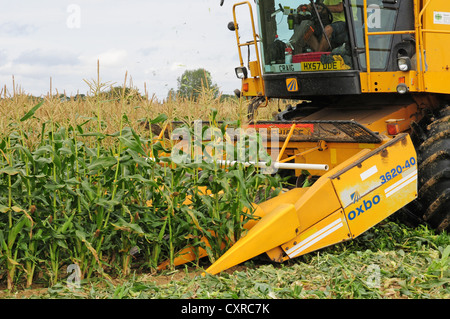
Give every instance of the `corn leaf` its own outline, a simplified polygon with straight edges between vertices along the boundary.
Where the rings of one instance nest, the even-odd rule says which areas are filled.
[[[21,122],[25,121],[32,117],[39,108],[43,105],[44,101],[42,101],[36,105],[20,119]]]
[[[134,151],[138,153],[143,156],[147,156],[142,146],[138,141],[129,139],[129,138],[122,136],[118,138],[125,146]]]
[[[155,124],[163,122],[167,120],[168,118],[169,117],[165,114],[162,114],[158,115],[155,119],[148,121],[152,124]]]
[[[17,237],[17,236],[23,228],[27,219],[26,218],[22,216],[16,224],[9,230],[8,237],[8,248],[11,249],[14,244]]]
[[[0,175],[3,174],[12,175],[16,175],[20,173],[20,170],[17,169],[10,166],[7,166],[7,167],[0,169]]]
[[[112,223],[110,224],[118,230],[120,230],[129,232],[133,232],[139,234],[144,234],[144,232],[140,226],[136,224],[127,222],[121,218],[118,218],[118,220],[116,223]]]

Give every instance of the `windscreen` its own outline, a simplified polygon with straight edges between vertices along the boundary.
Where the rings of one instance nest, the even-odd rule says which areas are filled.
[[[309,1],[287,0],[259,0],[259,21],[262,33],[263,61],[263,68],[265,73],[302,72],[327,71],[335,71],[352,69],[352,63],[345,12],[338,14],[332,13],[328,10],[326,5],[341,2],[337,0],[324,0],[323,4],[317,4],[315,8],[311,6]],[[331,26],[333,31],[329,36],[325,36],[325,29]]]

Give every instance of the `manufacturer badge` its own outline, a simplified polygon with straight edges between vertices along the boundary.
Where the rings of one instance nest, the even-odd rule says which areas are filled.
[[[297,92],[299,90],[298,83],[296,78],[289,78],[287,79],[286,80],[286,86],[288,91],[291,92]]]

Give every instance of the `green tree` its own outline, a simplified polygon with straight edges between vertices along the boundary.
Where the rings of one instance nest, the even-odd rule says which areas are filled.
[[[177,80],[178,87],[177,94],[178,96],[186,98],[191,98],[196,100],[203,89],[212,90],[214,93],[214,97],[218,97],[219,91],[217,84],[213,84],[212,79],[210,72],[202,68],[199,68],[195,70],[186,70]]]
[[[122,86],[112,86],[109,90],[105,92],[105,96],[110,99],[112,99],[121,100],[122,96],[126,99],[130,100],[133,98],[137,98],[141,97],[141,96],[138,89],[137,88],[125,87],[125,91]]]

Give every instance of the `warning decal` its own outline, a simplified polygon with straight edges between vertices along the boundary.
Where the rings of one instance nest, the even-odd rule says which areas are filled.
[[[436,12],[435,10],[434,15],[434,24],[439,24],[450,25],[450,12]]]

